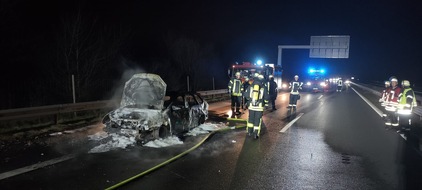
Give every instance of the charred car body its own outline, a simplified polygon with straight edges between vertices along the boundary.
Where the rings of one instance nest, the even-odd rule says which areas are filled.
[[[134,137],[138,143],[143,144],[151,140],[162,138],[172,135],[178,135],[190,130],[205,122],[208,117],[208,103],[202,99],[200,95],[196,93],[176,93],[174,92],[166,93],[166,84],[159,75],[148,73],[134,74],[131,79],[126,82],[119,108],[108,113],[103,119],[103,124],[105,124],[105,130],[109,133],[116,133],[130,137]]]

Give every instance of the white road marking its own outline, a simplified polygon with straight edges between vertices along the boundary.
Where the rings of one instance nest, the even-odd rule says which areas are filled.
[[[368,100],[359,93],[352,87],[351,88],[368,104],[380,117],[383,117],[384,115],[384,113],[375,106]],[[401,137],[405,140],[407,140],[407,138],[404,134],[400,134]]]
[[[380,117],[383,117],[383,112],[380,110],[375,106],[368,100],[364,97],[352,87],[351,88],[367,103]]]
[[[303,114],[304,116],[304,113],[300,113],[294,120],[290,121],[287,125],[282,128],[283,129],[279,131],[282,133],[283,133],[293,125]]]
[[[404,134],[400,134],[401,137],[405,140],[407,140],[407,138]]]
[[[323,96],[324,95],[320,95],[318,98],[318,100],[322,98]]]
[[[73,158],[76,156],[71,154],[72,155],[68,155],[50,160],[39,163],[32,165],[24,167],[10,171],[6,172],[0,174],[0,180],[4,179],[18,175],[35,170],[41,168],[51,165],[68,160]]]

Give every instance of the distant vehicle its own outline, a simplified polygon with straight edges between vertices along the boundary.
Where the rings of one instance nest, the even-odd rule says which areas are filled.
[[[329,90],[330,86],[330,82],[324,77],[326,74],[326,70],[322,68],[319,69],[311,68],[309,69],[308,70],[308,75],[307,80],[305,80],[303,87],[304,90],[312,92],[325,92]]]
[[[306,81],[303,86],[303,88],[305,91],[316,92],[325,92],[329,90],[330,86],[330,82],[328,81],[323,78],[317,77],[313,78],[309,80],[306,80]]]
[[[102,121],[105,126],[105,131],[109,133],[115,133],[130,137],[134,137],[139,144],[144,144],[152,140],[166,137],[175,134],[176,135],[189,130],[204,122],[208,117],[208,103],[202,99],[198,93],[174,93],[172,92],[166,93],[166,84],[159,75],[148,73],[134,74],[131,79],[126,82],[120,106],[120,108],[112,111],[105,115]]]
[[[289,84],[289,82],[285,81],[283,81],[281,85],[281,88],[278,90],[283,91],[290,91]]]

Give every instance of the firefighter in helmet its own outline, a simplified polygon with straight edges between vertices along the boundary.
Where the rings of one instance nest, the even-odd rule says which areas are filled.
[[[229,81],[228,86],[229,93],[231,96],[231,104],[232,116],[233,118],[235,114],[237,115],[241,114],[240,113],[241,102],[243,90],[243,86],[242,82],[240,78],[240,72],[236,72],[235,74],[235,78],[233,78]]]
[[[385,87],[381,93],[381,97],[380,97],[379,101],[383,107],[386,105],[387,99],[389,95],[390,89],[390,85],[391,85],[390,81],[384,81],[384,83]]]
[[[245,90],[249,87],[250,83],[251,85],[250,80],[248,76],[244,76],[244,80],[242,86],[243,84],[243,89]],[[245,110],[247,109],[247,107],[245,95],[245,91],[243,91],[242,96],[242,109]]]
[[[247,127],[246,129],[249,136],[253,134],[254,138],[256,139],[259,137],[261,129],[262,121],[262,119],[264,108],[268,106],[268,97],[269,95],[267,91],[268,89],[265,83],[264,76],[262,75],[258,75],[258,77],[254,79],[253,83],[249,86],[245,93],[245,97],[247,100],[249,112],[249,117],[247,123]]]
[[[291,89],[290,91],[289,104],[287,108],[291,108],[293,107],[295,109],[297,105],[297,100],[301,99],[300,98],[299,90],[303,89],[302,88],[303,82],[301,82],[299,81],[299,77],[300,76],[296,75],[294,76],[294,80],[289,83],[289,88]]]
[[[337,87],[336,91],[339,92],[343,91],[342,90],[343,84],[342,78],[339,78],[337,81]]]
[[[403,80],[401,84],[402,88],[401,92],[398,96],[399,100],[397,108],[398,118],[399,116],[399,121],[408,121],[407,123],[402,126],[403,125],[399,125],[401,126],[398,132],[401,133],[405,131],[409,131],[411,123],[412,113],[413,108],[417,106],[415,93],[414,92],[410,86],[410,82],[407,80]]]
[[[390,129],[392,125],[394,127],[399,126],[397,112],[398,100],[398,96],[401,92],[401,88],[398,85],[398,80],[396,77],[392,76],[389,80],[391,83],[390,91],[389,91],[386,104],[385,103],[385,108],[387,112],[386,116],[387,115],[385,123],[386,127],[386,129]]]

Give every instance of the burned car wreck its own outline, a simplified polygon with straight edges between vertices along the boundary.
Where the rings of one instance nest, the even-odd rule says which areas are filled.
[[[136,141],[141,144],[145,144],[149,141],[173,135],[180,135],[196,127],[205,122],[208,117],[208,104],[198,93],[188,92],[166,92],[166,84],[159,75],[148,73],[140,73],[132,76],[132,78],[126,82],[119,108],[110,112],[104,116],[102,121],[105,126],[105,131],[109,133],[115,133],[131,137],[135,137]]]

